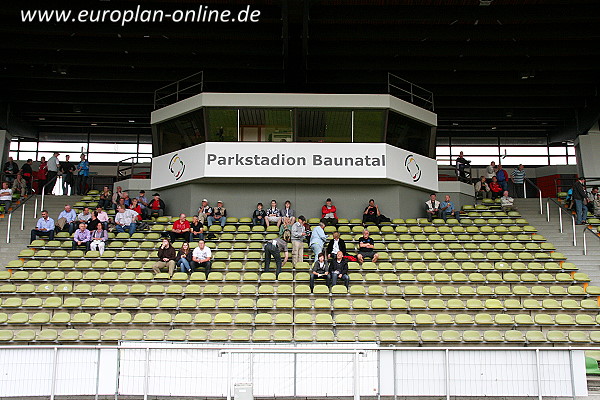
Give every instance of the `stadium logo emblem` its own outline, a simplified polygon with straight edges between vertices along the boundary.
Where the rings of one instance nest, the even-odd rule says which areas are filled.
[[[406,157],[405,162],[405,166],[410,175],[413,180],[413,182],[418,182],[421,177],[422,172],[413,155],[411,154]]]
[[[185,164],[178,154],[176,153],[171,159],[169,163],[169,169],[171,173],[172,173],[176,180],[178,180],[183,176],[185,169]]]

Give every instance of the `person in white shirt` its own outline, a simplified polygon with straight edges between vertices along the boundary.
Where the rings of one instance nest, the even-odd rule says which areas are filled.
[[[509,192],[508,191],[504,191],[503,195],[501,198],[501,206],[504,212],[505,211],[515,211],[518,209],[512,204],[514,203],[514,199],[513,198],[509,196]]]
[[[92,218],[92,214],[90,212],[88,207],[84,207],[82,212],[77,215],[77,221],[82,222],[87,224],[91,219]]]
[[[138,214],[137,212],[131,209],[127,209],[120,204],[117,208],[117,212],[115,216],[115,220],[116,228],[117,232],[122,233],[128,230],[131,237],[135,233],[137,225],[136,223]]]
[[[496,165],[494,161],[492,161],[489,166],[486,167],[485,173],[485,177],[488,184],[489,184],[494,176],[496,176]]]
[[[47,194],[52,194],[53,188],[55,187],[56,181],[54,183],[50,183],[56,178],[59,170],[60,165],[58,157],[61,153],[55,152],[52,157],[48,160],[47,165],[48,172],[46,181],[51,184],[46,188]]]
[[[282,221],[281,215],[281,211],[277,208],[277,203],[274,199],[271,202],[271,208],[270,208],[266,211],[267,215],[266,222],[267,227],[271,225],[275,225],[279,227]]]
[[[291,231],[292,255],[292,263],[294,266],[298,263],[303,261],[304,253],[304,240],[306,237],[306,231],[304,226],[305,218],[302,214],[292,226]]]
[[[9,208],[11,207],[12,201],[12,197],[13,191],[9,187],[9,183],[7,182],[2,182],[2,189],[0,189],[0,206],[4,206],[4,213],[8,213]]]
[[[200,240],[197,247],[193,250],[192,255],[192,261],[191,263],[192,271],[196,271],[196,269],[201,267],[204,268],[206,276],[210,273],[211,267],[211,262],[212,254],[211,249],[206,246],[204,240]]]
[[[425,202],[428,222],[431,222],[433,218],[438,216],[439,212],[440,202],[436,200],[436,194],[431,194],[430,196],[430,200],[429,200]]]

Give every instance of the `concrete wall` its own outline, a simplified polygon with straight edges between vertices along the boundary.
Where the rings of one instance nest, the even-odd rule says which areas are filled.
[[[160,190],[161,198],[167,203],[167,213],[173,215],[182,212],[189,213],[196,212],[203,198],[207,198],[212,206],[222,199],[230,217],[250,217],[258,201],[268,207],[271,199],[277,200],[279,207],[283,207],[285,200],[291,200],[293,209],[309,218],[320,217],[320,210],[327,197],[331,197],[338,211],[338,218],[360,218],[370,198],[374,198],[382,213],[390,218],[412,218],[424,216],[424,203],[428,198],[429,192],[398,185],[340,185],[285,183],[192,183],[176,187]]]

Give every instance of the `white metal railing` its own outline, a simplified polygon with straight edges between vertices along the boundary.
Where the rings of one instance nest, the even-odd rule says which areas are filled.
[[[587,226],[583,228],[582,243],[583,241],[583,255],[587,255],[587,244],[586,233],[591,233],[596,239],[600,239],[600,237],[597,232],[595,232]]]
[[[414,104],[434,111],[434,97],[433,92],[391,73],[388,73],[388,93],[399,98],[405,98]]]
[[[542,192],[540,188],[536,185],[529,179],[525,178],[523,182],[523,192],[524,198],[527,198],[527,189],[526,184],[529,183],[538,193],[539,202],[540,214],[544,215],[543,214],[543,207]]]
[[[577,246],[576,227],[576,223],[574,215],[566,210],[562,205],[552,198],[548,198],[546,203],[547,221],[550,222],[550,202],[553,202],[558,209],[559,210],[558,214],[559,220],[559,229],[560,233],[563,233],[563,220],[562,213],[566,213],[571,218],[573,234],[573,238],[572,240],[574,248]]]
[[[352,396],[355,400],[365,396],[424,396],[447,397],[520,396],[541,399],[546,396],[571,397],[588,395],[583,350],[600,350],[596,348],[518,347],[379,347],[374,343],[273,345],[217,343],[126,342],[117,346],[82,345],[58,346],[0,346],[0,397],[48,397],[52,400],[59,396],[113,396],[117,399],[121,396],[163,397],[167,396],[224,398],[231,400],[233,384],[249,383],[257,397],[326,397]]]

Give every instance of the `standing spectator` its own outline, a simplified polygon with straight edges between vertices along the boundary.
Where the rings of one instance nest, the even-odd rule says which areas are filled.
[[[284,208],[281,210],[281,214],[282,218],[289,218],[291,223],[291,224],[295,223],[296,218],[295,217],[295,211],[291,208],[291,204],[290,200],[286,200],[284,204]]]
[[[197,247],[193,250],[191,263],[192,271],[196,271],[200,267],[204,268],[206,276],[210,273],[211,267],[211,260],[212,256],[211,249],[206,246],[204,240],[200,240]]]
[[[142,212],[141,213],[141,214],[144,219],[149,218],[148,208],[148,200],[145,195],[145,191],[144,190],[140,190],[137,199]]]
[[[3,206],[4,212],[4,213],[8,213],[10,206],[11,208],[12,200],[12,196],[13,192],[11,188],[9,188],[9,183],[7,182],[2,182],[2,187],[0,190],[0,206]]]
[[[304,240],[306,236],[306,233],[304,225],[305,221],[305,217],[302,215],[300,215],[295,223],[292,225],[291,230],[292,256],[292,263],[295,268],[296,264],[303,261]]]
[[[5,180],[10,183],[12,183],[16,177],[17,174],[20,170],[16,162],[14,162],[13,157],[8,157],[8,161],[4,164],[3,171],[5,175]]]
[[[76,168],[70,161],[70,156],[66,154],[65,158],[65,162],[60,163],[60,171],[62,174],[63,181],[62,183],[63,195],[69,195],[73,194],[74,174]]]
[[[190,224],[190,231],[189,242],[195,242],[200,240],[204,240],[203,225],[199,220],[199,216],[195,215],[194,214],[192,222]]]
[[[271,207],[265,212],[267,213],[266,224],[267,227],[271,225],[276,224],[277,227],[279,227],[281,223],[281,213],[279,209],[277,207],[277,203],[275,200],[271,200]]]
[[[330,274],[331,276],[330,281],[331,287],[335,286],[338,279],[342,279],[347,289],[349,287],[348,262],[344,257],[344,253],[340,250],[330,262],[329,267]]]
[[[486,180],[485,176],[481,176],[479,181],[475,184],[476,199],[491,198],[492,194],[489,186],[486,182]]]
[[[519,198],[523,198],[525,191],[524,184],[526,176],[526,172],[525,172],[523,164],[519,164],[513,171],[511,175],[511,179],[514,187],[515,197]]]
[[[359,246],[359,250],[357,256],[358,261],[362,264],[365,260],[365,258],[371,258],[372,262],[376,262],[378,259],[378,253],[374,249],[374,240],[370,236],[369,232],[366,228],[363,232],[363,236],[358,241]]]
[[[513,198],[509,196],[509,192],[508,191],[504,191],[502,196],[501,199],[501,206],[504,212],[513,211],[517,211],[517,208],[513,205],[514,201],[514,199]]]
[[[497,182],[497,177],[492,177],[492,181],[489,185],[490,190],[492,199],[496,199],[500,197],[503,192],[501,185]]]
[[[593,187],[587,196],[587,204],[588,212],[595,215],[595,205],[594,205],[597,199],[598,201],[600,197],[598,187]]]
[[[266,218],[267,214],[265,210],[263,208],[263,203],[259,202],[256,209],[253,213],[252,217],[253,225],[256,226],[266,226]]]
[[[84,195],[87,191],[87,185],[89,173],[89,163],[86,159],[86,156],[82,153],[80,157],[80,161],[76,167],[76,171],[77,183],[76,182],[77,190],[77,195]]]
[[[138,214],[134,211],[126,208],[121,205],[117,206],[117,212],[115,215],[115,220],[116,228],[117,232],[121,233],[127,230],[131,236],[135,233],[137,225],[136,218]]]
[[[85,246],[86,251],[90,250],[91,233],[87,228],[87,224],[83,223],[79,223],[79,228],[75,231],[72,244],[72,249],[75,250],[79,246]]]
[[[116,211],[117,206],[118,206],[123,193],[122,187],[121,186],[117,186],[116,191],[112,194],[111,201],[113,209],[115,209]],[[107,207],[104,208],[108,209]]]
[[[456,160],[456,164],[457,174],[460,181],[467,181],[467,176],[465,170],[466,166],[470,164],[472,162],[470,161],[465,159],[463,151],[460,151],[459,156]]]
[[[276,277],[278,277],[282,269],[283,264],[287,263],[288,257],[288,251],[286,242],[280,238],[275,238],[266,242],[264,246],[265,256],[265,265],[264,272],[269,272],[271,256],[275,259],[276,267]],[[281,252],[284,252],[285,256],[283,263],[281,257]]]
[[[54,220],[49,217],[48,211],[44,210],[41,213],[41,217],[36,224],[36,228],[31,230],[31,238],[30,243],[34,241],[37,236],[48,236],[49,240],[54,240],[54,231],[55,227]]]
[[[112,199],[113,195],[108,186],[104,186],[102,191],[99,196],[98,206],[104,208],[102,209],[107,209],[112,206]]]
[[[439,215],[439,211],[440,203],[436,198],[436,194],[431,193],[429,200],[425,202],[427,218],[429,222],[431,222],[433,218],[438,216]]]
[[[202,225],[206,225],[209,216],[211,216],[213,212],[212,208],[209,204],[207,199],[203,199],[199,208],[198,212],[198,216],[199,220]]]
[[[316,278],[317,279],[324,279],[327,285],[329,286],[329,270],[327,262],[324,254],[320,253],[315,261],[311,270],[310,279],[310,288],[312,293],[314,288]]]
[[[332,203],[331,198],[327,198],[326,203],[322,208],[322,216],[321,221],[326,225],[337,225],[338,221],[337,215],[337,211],[336,207]]]
[[[176,265],[180,268],[181,272],[188,273],[192,271],[190,263],[192,260],[192,251],[189,246],[189,242],[184,242],[177,255],[176,261]]]
[[[163,237],[162,243],[158,251],[158,261],[154,264],[152,268],[154,273],[156,274],[160,273],[163,268],[167,267],[169,276],[170,278],[173,274],[175,269],[176,263],[176,253],[174,247],[170,244],[169,239]]]
[[[17,174],[12,186],[13,192],[14,193],[20,193],[21,197],[25,197],[27,194],[27,183],[20,172]]]
[[[178,239],[182,239],[184,242],[188,240],[190,236],[190,222],[186,220],[186,215],[181,213],[178,220],[173,223],[172,229],[169,233],[172,242],[174,242]]]
[[[100,257],[104,252],[105,244],[108,239],[108,232],[104,228],[102,223],[98,223],[96,226],[96,229],[91,232],[91,237],[90,250],[95,251],[99,251]]]
[[[21,171],[24,178],[27,184],[27,194],[28,194],[32,193],[33,187],[33,171],[32,167],[33,161],[32,159],[28,159],[26,163],[23,166]]]
[[[166,207],[165,202],[160,198],[160,194],[158,193],[154,193],[153,196],[153,200],[150,201],[148,205],[149,211],[151,216],[157,216],[161,217],[165,215],[164,214]]]
[[[446,221],[448,217],[456,218],[456,212],[454,204],[451,200],[451,199],[450,195],[446,195],[444,200],[440,205],[440,217]]]
[[[585,189],[585,178],[580,176],[573,186],[573,199],[575,204],[577,224],[587,224],[587,209],[586,205],[587,201],[587,195]]]
[[[337,254],[342,251],[342,255],[345,255],[347,251],[345,241],[340,238],[340,233],[336,231],[333,234],[333,238],[329,242],[327,246],[327,257],[332,259],[336,258]]]
[[[85,223],[87,226],[87,223],[91,220],[93,216],[90,212],[89,208],[88,207],[84,207],[81,213],[78,214],[76,218],[76,222],[81,223]]]
[[[312,231],[310,239],[310,246],[313,252],[314,256],[314,260],[316,260],[318,256],[323,250],[324,245],[327,239],[327,236],[324,231],[325,223],[321,221]]]
[[[370,199],[368,205],[364,210],[362,220],[364,226],[368,222],[374,223],[374,224],[379,226],[381,213],[377,205],[375,204],[374,199]]]
[[[496,171],[496,175],[498,182],[500,185],[502,189],[502,191],[504,191],[508,190],[508,181],[509,177],[507,171],[503,169],[502,165],[498,164]]]
[[[45,186],[47,182],[48,170],[48,166],[45,157],[42,156],[40,159],[40,164],[38,168],[37,175],[37,182],[38,180],[37,187],[37,191],[41,194],[43,190],[45,194],[46,193],[47,193],[45,188],[43,187]]]
[[[56,224],[61,231],[68,231],[70,235],[73,233],[76,227],[75,223],[77,216],[76,212],[68,204],[64,206],[64,210],[59,214]]]
[[[226,219],[227,213],[225,207],[223,207],[223,201],[218,200],[220,201],[217,201],[217,207],[214,207],[212,215],[208,217],[208,226],[212,226],[213,224],[218,223],[223,227],[226,225]]]
[[[47,179],[48,185],[46,190],[46,194],[52,194],[53,190],[56,185],[56,181],[55,179],[58,175],[60,164],[58,158],[58,156],[61,154],[55,151],[48,161],[47,166],[48,172]]]
[[[485,174],[486,182],[489,184],[494,176],[496,176],[496,165],[494,161],[491,161],[490,165],[486,167]]]

